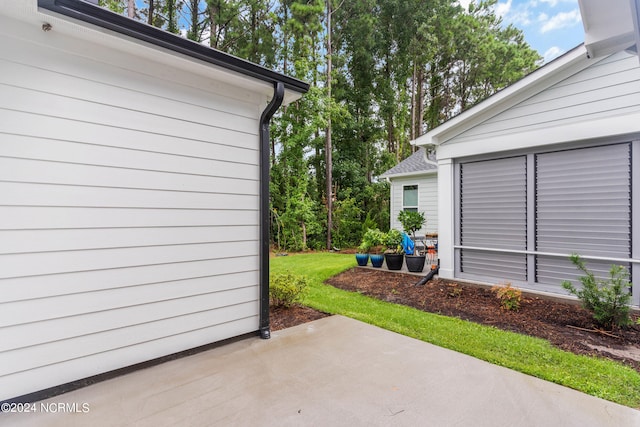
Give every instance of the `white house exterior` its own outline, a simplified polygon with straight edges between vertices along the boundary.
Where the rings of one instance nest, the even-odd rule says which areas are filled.
[[[402,226],[398,219],[398,214],[404,210],[413,210],[425,213],[426,222],[425,226],[416,232],[416,236],[423,236],[427,233],[438,233],[438,220],[437,165],[434,161],[427,158],[425,149],[420,149],[406,159],[380,176],[390,181],[390,227],[403,230]]]
[[[595,0],[578,0],[585,34],[585,47],[589,56],[595,58],[624,50],[640,56],[640,0],[611,0],[607,1]]]
[[[306,84],[117,15],[79,0],[2,0],[0,10],[0,401],[27,395],[70,382],[211,343],[259,331],[268,338],[268,258],[264,209],[268,194],[268,150],[262,150],[268,137],[268,121],[282,99],[289,103],[306,91]]]
[[[468,279],[492,283],[508,282],[533,290],[562,293],[561,280],[577,278],[579,272],[568,262],[568,256],[575,251],[585,258],[589,267],[600,274],[606,274],[611,263],[626,265],[637,283],[632,290],[634,306],[640,304],[640,157],[640,68],[637,56],[622,52],[589,59],[582,45],[416,140],[417,145],[435,146],[438,166],[440,277]]]

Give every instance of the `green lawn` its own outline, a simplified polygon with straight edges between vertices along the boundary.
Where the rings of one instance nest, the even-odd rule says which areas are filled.
[[[602,359],[576,355],[552,347],[547,341],[501,330],[457,319],[424,312],[405,306],[384,302],[353,292],[348,292],[323,284],[326,279],[356,265],[354,256],[328,253],[316,253],[278,257],[271,260],[271,272],[291,271],[309,277],[310,285],[304,301],[304,305],[329,313],[343,315],[411,337],[459,352],[578,390],[588,394],[634,408],[640,408],[640,374],[621,364]]]

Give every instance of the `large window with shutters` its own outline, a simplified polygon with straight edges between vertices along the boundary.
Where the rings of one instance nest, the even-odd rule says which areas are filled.
[[[460,269],[462,273],[476,275],[482,277],[498,277],[523,281],[527,280],[527,257],[522,251],[526,250],[527,234],[527,195],[526,156],[460,164],[460,244],[465,248],[460,251]]]
[[[546,290],[559,289],[563,280],[576,280],[581,273],[567,260],[571,253],[579,253],[587,262],[587,267],[600,277],[606,277],[612,263],[625,265],[631,273],[633,191],[634,173],[632,169],[632,143],[612,143],[607,145],[591,146],[544,152],[531,153],[505,158],[462,162],[458,163],[459,195],[457,202],[458,227],[456,241],[456,274],[463,278],[482,280],[508,280]]]
[[[630,143],[620,144],[544,153],[535,155],[536,171],[536,253],[536,283],[556,284],[566,279],[574,279],[578,276],[575,267],[563,256],[543,255],[576,253],[586,256],[628,259],[631,255],[631,176]],[[607,277],[611,262],[593,259],[588,261],[588,267],[598,276]],[[628,268],[630,264],[617,262]]]

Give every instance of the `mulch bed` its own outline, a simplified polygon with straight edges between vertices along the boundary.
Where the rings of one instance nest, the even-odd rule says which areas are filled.
[[[305,306],[295,305],[289,308],[277,307],[270,307],[270,325],[272,330],[275,331],[291,327],[329,316],[329,314],[321,312]]]
[[[640,372],[640,325],[604,331],[597,328],[590,313],[574,303],[561,302],[530,294],[524,294],[519,311],[509,311],[502,309],[495,293],[487,287],[440,279],[433,280],[422,286],[414,286],[420,278],[413,275],[363,268],[352,268],[328,280],[328,284],[345,290],[358,292],[381,300],[413,307],[428,312],[459,318],[502,329],[545,339],[558,348],[578,354],[593,355],[623,362]],[[287,310],[272,310],[271,317],[272,329],[277,330],[320,318],[327,315],[305,307],[294,307]],[[638,315],[633,313],[632,317],[636,322]]]

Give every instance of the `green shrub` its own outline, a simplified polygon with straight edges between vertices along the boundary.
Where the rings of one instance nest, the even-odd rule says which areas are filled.
[[[587,269],[585,264],[578,254],[571,254],[570,259],[575,266],[586,275],[579,278],[583,289],[577,289],[570,281],[563,281],[561,286],[580,299],[584,307],[593,313],[593,317],[599,325],[606,327],[616,326],[628,326],[631,322],[629,304],[631,300],[629,277],[627,270],[623,266],[612,265],[609,272],[611,277],[607,280],[597,280],[592,272]]]
[[[500,300],[501,306],[504,310],[513,311],[517,311],[520,307],[522,297],[522,293],[519,289],[511,287],[511,283],[507,283],[506,286],[495,286],[491,289],[496,293],[497,298]]]
[[[390,229],[384,236],[383,243],[386,248],[386,253],[396,253],[401,254],[403,253],[402,244],[402,233],[396,229]]]
[[[364,233],[361,244],[358,249],[363,253],[368,253],[372,250],[377,251],[376,247],[382,245],[385,234],[376,228],[372,228],[374,229],[369,229]]]
[[[288,272],[276,273],[270,275],[269,292],[270,300],[270,304],[275,307],[283,307],[288,308],[301,300],[308,285],[308,279],[304,276]]]
[[[461,296],[463,291],[462,287],[457,283],[447,283],[448,293],[447,295],[452,298],[457,298]]]
[[[401,211],[398,216],[398,221],[402,224],[404,231],[408,234],[412,235],[415,240],[415,232],[423,227],[426,221],[425,214],[420,212],[414,211]]]
[[[371,216],[371,212],[368,212],[365,219],[362,224],[361,228],[362,232],[362,234],[366,233],[366,231],[370,229],[374,229],[378,228],[376,223]]]
[[[356,199],[351,197],[343,200],[336,200],[333,213],[333,228],[332,237],[333,245],[343,248],[356,246],[362,235],[362,211],[359,207]]]

